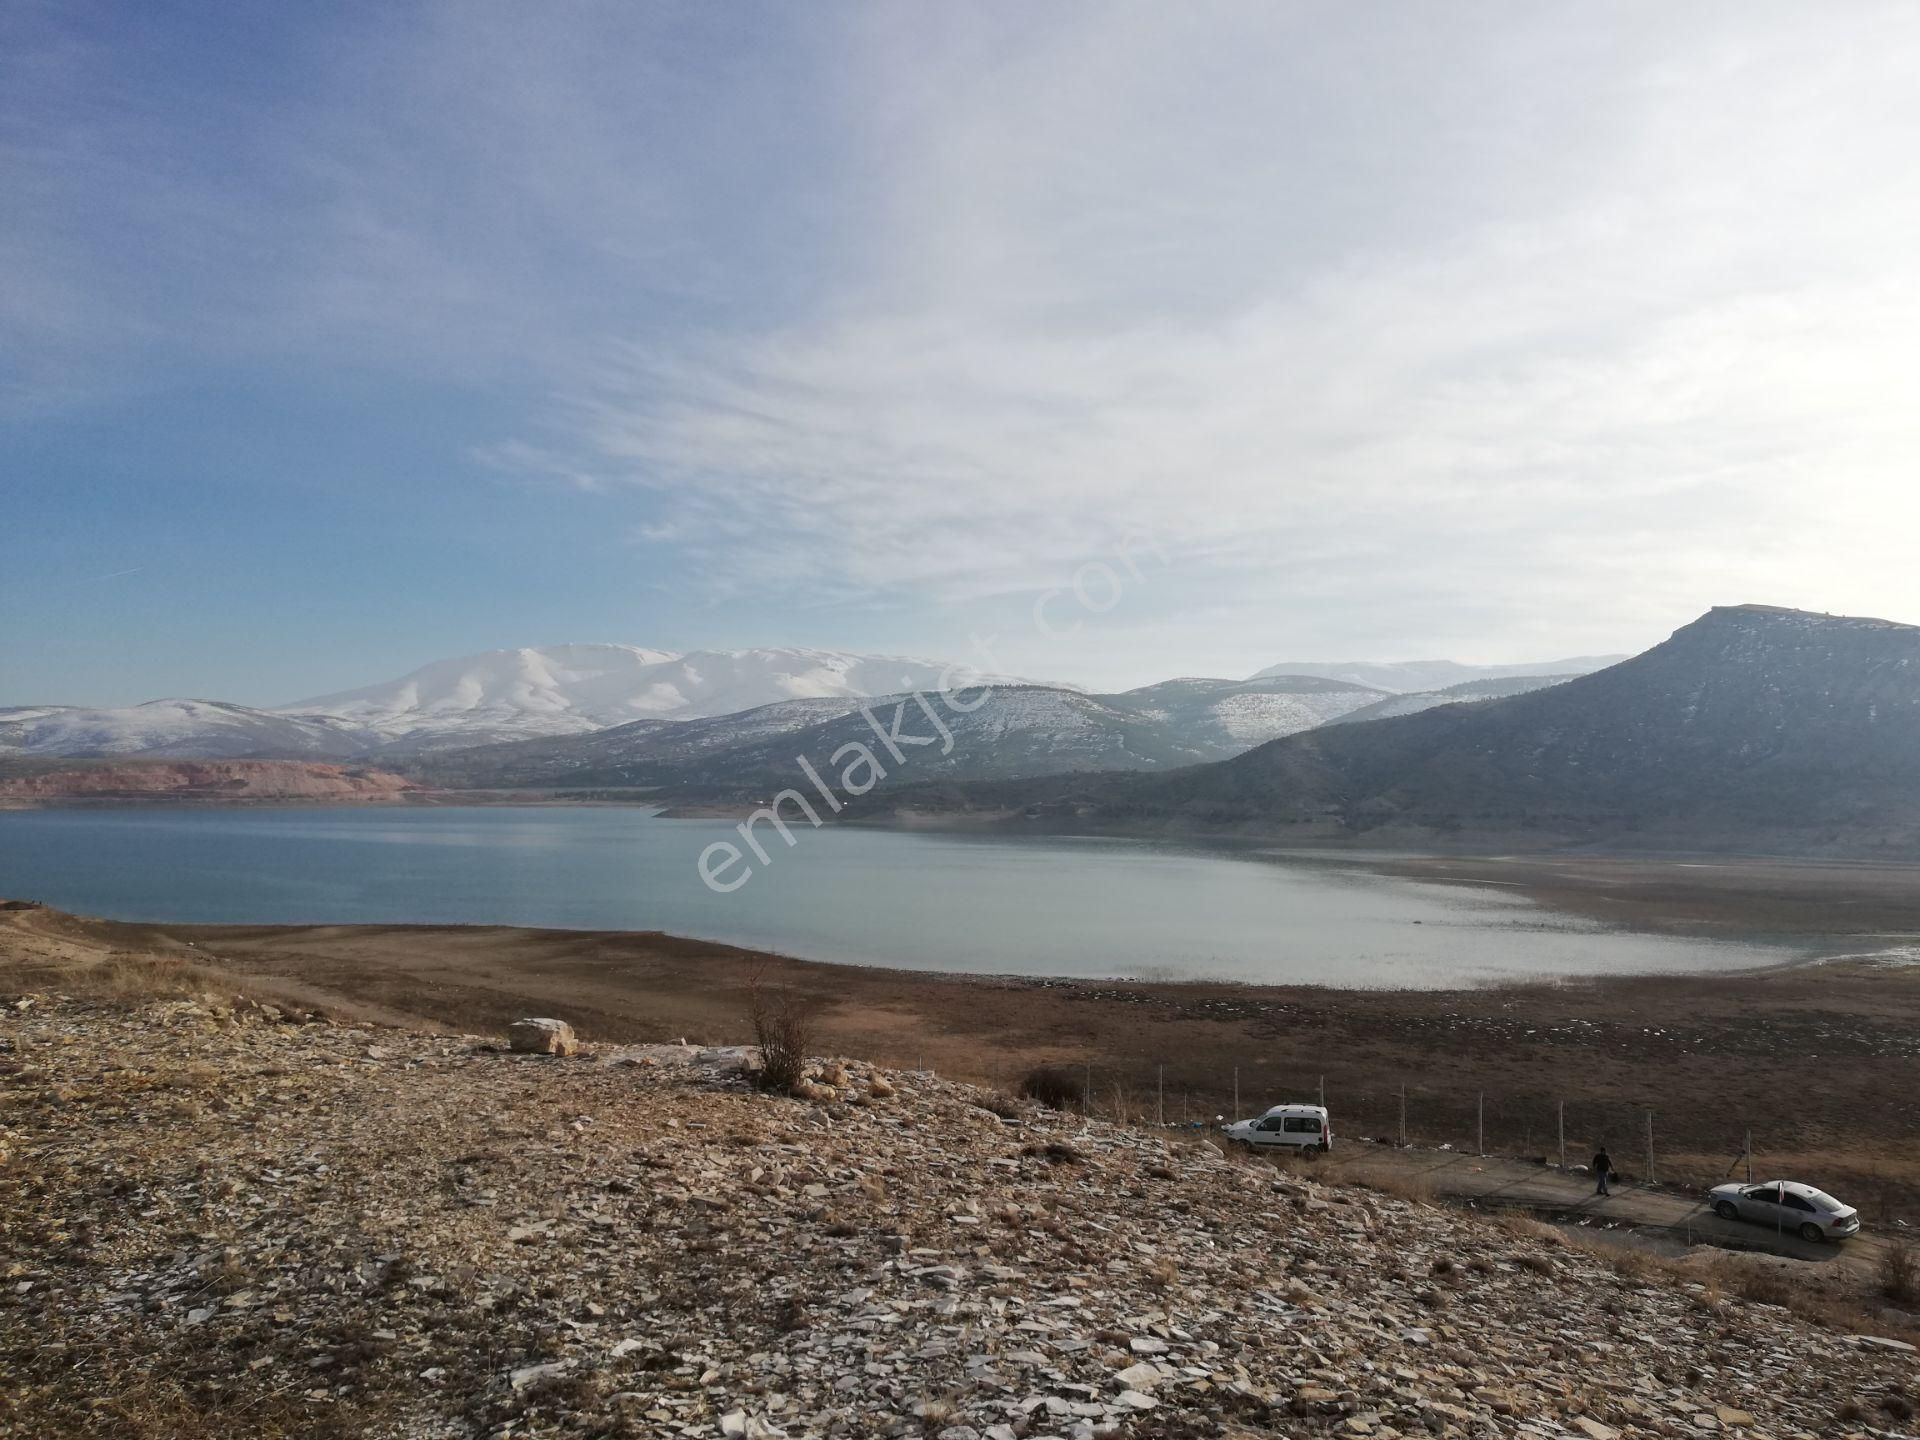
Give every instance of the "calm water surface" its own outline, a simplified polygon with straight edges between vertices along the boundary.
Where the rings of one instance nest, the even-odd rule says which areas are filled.
[[[974,838],[841,828],[798,829],[792,850],[765,836],[773,861],[733,894],[715,895],[700,882],[695,861],[709,841],[739,838],[727,821],[661,819],[634,808],[510,808],[417,809],[88,809],[0,813],[0,892],[108,918],[204,923],[413,922],[664,930],[815,958],[920,969],[1090,977],[1177,978],[1429,988],[1526,976],[1725,970],[1780,963],[1811,953],[1805,940],[1668,938],[1613,930],[1546,910],[1508,889],[1426,884],[1373,874],[1350,859],[1258,856],[1119,840]]]

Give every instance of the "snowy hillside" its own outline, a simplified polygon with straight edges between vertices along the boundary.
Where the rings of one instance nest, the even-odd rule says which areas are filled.
[[[1380,689],[1337,680],[1292,675],[1245,681],[1186,677],[1103,698],[1174,726],[1205,759],[1223,758],[1280,737],[1317,727],[1387,698]]]
[[[366,752],[374,738],[352,724],[329,717],[280,714],[227,703],[185,699],[161,699],[134,706],[107,708],[53,706],[0,709],[0,753],[72,757],[141,755],[179,759],[271,757],[348,757]]]
[[[1471,681],[1517,677],[1572,676],[1588,674],[1629,658],[1623,655],[1602,655],[1511,665],[1474,665],[1445,660],[1386,662],[1284,662],[1259,670],[1253,680],[1282,676],[1320,677],[1366,686],[1393,693],[1428,692]]]
[[[464,744],[582,733],[642,719],[691,719],[725,715],[789,699],[864,697],[972,680],[970,673],[933,660],[801,649],[667,652],[620,644],[578,644],[496,651],[437,662],[388,683],[313,698],[283,708],[290,712],[327,712],[375,732],[386,741],[424,747],[452,739]]]
[[[1437,690],[1391,695],[1336,718],[1330,723],[1347,724],[1413,714],[1442,705],[1504,698],[1563,683],[1578,677],[1572,674],[1521,676],[1475,680]]]

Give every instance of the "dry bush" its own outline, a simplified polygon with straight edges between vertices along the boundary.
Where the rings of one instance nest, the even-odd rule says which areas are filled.
[[[994,1115],[1003,1120],[1017,1119],[1021,1112],[1019,1104],[1012,1098],[998,1091],[989,1091],[982,1094],[974,1103],[978,1108]]]
[[[1049,1108],[1057,1110],[1078,1109],[1085,1103],[1085,1092],[1080,1078],[1067,1070],[1052,1066],[1042,1066],[1031,1069],[1021,1081],[1020,1094]]]
[[[1377,1174],[1352,1176],[1352,1182],[1364,1188],[1410,1202],[1423,1203],[1433,1201],[1434,1191],[1430,1179],[1423,1174],[1406,1174],[1393,1171],[1383,1171]]]
[[[1063,1140],[1053,1140],[1045,1142],[1031,1142],[1023,1147],[1020,1154],[1029,1158],[1043,1158],[1054,1164],[1076,1164],[1083,1158],[1080,1152],[1071,1144]]]
[[[1889,1299],[1903,1306],[1911,1306],[1920,1301],[1920,1259],[1911,1243],[1904,1240],[1893,1240],[1888,1243],[1882,1255],[1879,1267],[1879,1277],[1882,1293]]]
[[[1742,1266],[1734,1278],[1734,1289],[1742,1298],[1757,1303],[1789,1307],[1796,1298],[1795,1288],[1781,1275],[1771,1268]]]
[[[759,1082],[763,1089],[790,1095],[802,1084],[813,1040],[813,1019],[807,1008],[790,992],[782,991],[772,998],[756,980],[748,986],[748,1015],[762,1059]]]

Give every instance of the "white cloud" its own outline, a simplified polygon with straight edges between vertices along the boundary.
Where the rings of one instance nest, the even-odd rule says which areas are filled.
[[[1254,12],[1100,8],[1005,35],[883,33],[864,55],[882,99],[869,116],[890,202],[881,217],[847,216],[848,270],[797,322],[693,343],[633,342],[580,386],[570,416],[570,463],[661,497],[660,533],[701,555],[716,586],[776,596],[814,589],[950,606],[1047,584],[1121,533],[1142,528],[1161,538],[1192,578],[1166,594],[1209,593],[1221,623],[1284,640],[1275,610],[1313,611],[1316,647],[1605,648],[1652,638],[1715,601],[1763,599],[1920,616],[1920,582],[1907,556],[1920,425],[1910,392],[1920,349],[1920,195],[1906,157],[1920,112],[1908,75],[1920,29],[1900,10],[1860,8],[1848,17],[1754,10],[1618,16],[1611,30],[1545,13],[1470,29]]]
[[[1194,652],[1253,668],[1281,651],[1513,658],[1643,643],[1713,602],[1753,599],[1920,617],[1920,582],[1906,552],[1920,442],[1910,396],[1920,345],[1918,18],[1898,5],[1330,10],[1142,3],[1111,6],[765,9],[670,19],[616,5],[545,11],[461,3],[376,11],[320,51],[311,81],[235,143],[239,180],[172,143],[128,146],[123,132],[45,124],[0,156],[39,185],[0,245],[41,280],[0,324],[56,357],[123,326],[221,353],[359,357],[438,380],[515,373],[557,396],[485,458],[574,487],[644,491],[635,538],[694,564],[717,604],[902,610],[936,623],[967,606],[998,614],[1134,531],[1157,536],[1174,563],[1079,640],[1093,666],[1190,669]],[[155,254],[56,264],[62,234],[119,220],[151,230]],[[36,97],[68,96],[102,78],[87,54],[41,48],[29,79]],[[1007,667],[1068,674],[1059,657],[1013,655]],[[84,208],[41,159],[86,177]],[[163,270],[193,307],[155,298]]]

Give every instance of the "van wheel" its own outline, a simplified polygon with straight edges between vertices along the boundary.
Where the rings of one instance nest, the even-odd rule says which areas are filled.
[[[1320,1156],[1324,1147],[1316,1145],[1302,1147],[1301,1152],[1307,1160],[1317,1160]]]
[[[1714,1213],[1724,1220],[1733,1221],[1738,1220],[1738,1209],[1731,1201],[1721,1200],[1714,1203]]]
[[[1824,1242],[1825,1234],[1816,1224],[1809,1222],[1801,1225],[1798,1234],[1805,1240],[1812,1243]]]

